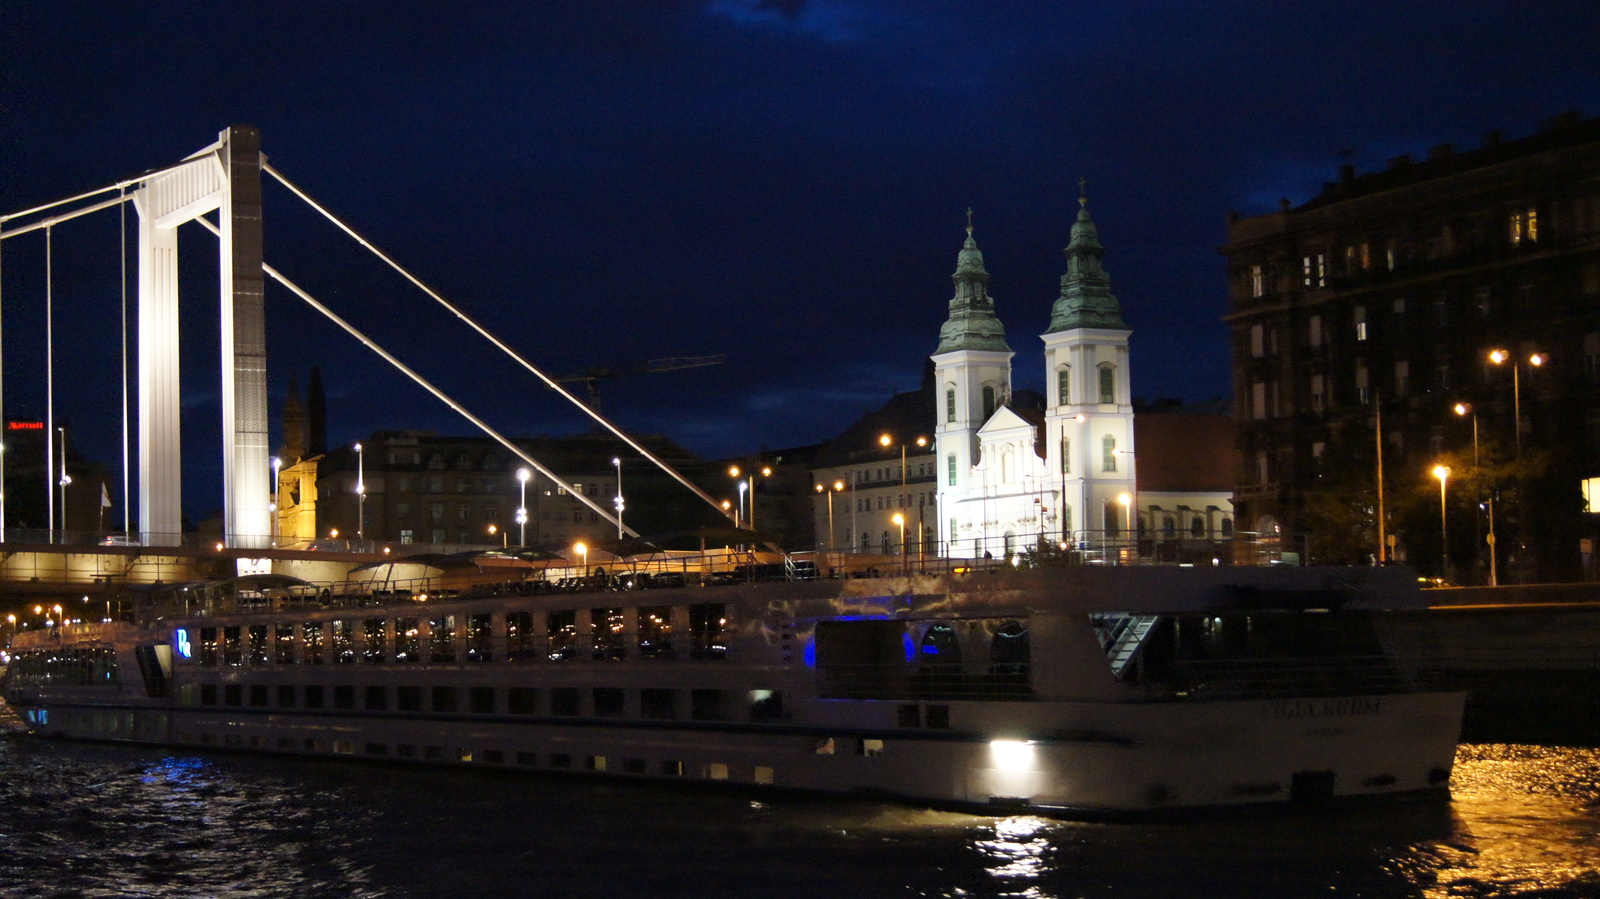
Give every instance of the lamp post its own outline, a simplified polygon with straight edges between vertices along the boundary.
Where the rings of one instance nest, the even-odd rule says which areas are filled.
[[[60,437],[60,462],[59,467],[60,475],[58,481],[60,492],[60,527],[63,544],[67,541],[66,533],[67,525],[66,489],[73,479],[68,475],[66,462],[67,458],[65,427],[56,427]]]
[[[526,489],[531,473],[526,467],[517,469],[516,477],[519,482],[519,504],[516,514],[516,520],[519,526],[519,546],[526,547],[526,526],[528,518],[526,506]]]
[[[486,529],[492,544],[492,537],[499,533],[502,537],[502,542],[503,548],[508,548],[508,533],[501,531],[495,523],[489,523]]]
[[[581,563],[583,574],[582,576],[586,579],[588,575],[587,562],[587,554],[588,548],[583,542],[579,542],[574,545],[575,552],[578,553],[582,561]]]
[[[902,567],[905,567],[907,559],[906,553],[905,532],[905,517],[903,513],[897,512],[892,517],[892,521],[899,526],[900,538],[900,554],[902,558]]]
[[[353,447],[357,455],[358,465],[358,475],[355,489],[358,500],[357,540],[364,540],[364,500],[365,496],[364,473],[364,453],[362,444],[358,442]]]
[[[831,488],[819,484],[815,485],[816,492],[824,496],[827,505],[828,521],[828,534],[825,548],[830,551],[835,547],[834,509],[834,493],[843,489],[843,481],[836,481]]]
[[[742,472],[738,466],[730,466],[729,475],[738,480],[738,486],[740,506],[744,511],[743,527],[753,531],[755,527],[754,518],[754,481],[757,471]],[[770,466],[763,466],[758,473],[764,477],[769,477],[773,471]],[[740,526],[740,519],[736,513],[735,522],[736,526]]]
[[[1517,458],[1521,457],[1520,381],[1521,361],[1512,359],[1510,353],[1501,349],[1495,349],[1488,354],[1489,360],[1498,366],[1510,362],[1513,375],[1515,442]],[[1539,353],[1531,353],[1526,360],[1530,367],[1540,367],[1549,357]]]
[[[1483,504],[1487,511],[1488,529],[1486,540],[1489,550],[1489,586],[1497,586],[1497,570],[1495,526],[1494,517],[1494,491],[1490,489]],[[1470,403],[1458,403],[1452,408],[1458,416],[1471,416],[1473,440],[1473,456],[1475,476],[1479,478],[1479,490],[1482,497],[1478,419],[1475,408]]]
[[[907,483],[907,452],[909,443],[901,440],[901,484],[903,488]],[[879,444],[887,449],[894,444],[894,438],[889,434],[885,433],[879,437]],[[918,447],[927,447],[928,439],[924,436],[919,436],[914,441]]]
[[[271,467],[273,472],[272,491],[272,499],[269,505],[269,511],[271,515],[270,527],[271,545],[275,547],[277,543],[279,532],[279,517],[281,486],[281,475],[282,459],[274,455],[270,460]]]
[[[1441,578],[1448,578],[1448,550],[1446,504],[1446,491],[1447,481],[1451,473],[1450,468],[1441,464],[1433,467],[1432,473],[1440,482],[1441,551]]]
[[[623,512],[625,505],[622,487],[622,475],[620,457],[615,457],[611,460],[616,472],[616,479],[617,485],[614,499],[617,521],[617,537],[620,542],[623,535]]]
[[[1132,532],[1132,496],[1128,493],[1122,493],[1117,497],[1117,501],[1124,506],[1128,531]]]

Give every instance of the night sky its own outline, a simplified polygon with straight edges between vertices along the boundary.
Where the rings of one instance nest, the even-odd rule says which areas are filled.
[[[552,374],[673,356],[727,354],[723,366],[619,378],[604,385],[604,409],[628,429],[665,434],[708,458],[826,440],[895,392],[914,388],[944,317],[969,205],[1021,386],[1042,387],[1040,334],[1056,294],[1081,176],[1132,335],[1134,394],[1202,401],[1228,392],[1223,244],[1228,210],[1251,214],[1311,198],[1345,160],[1366,171],[1445,141],[1472,148],[1492,128],[1517,138],[1564,109],[1600,114],[1600,17],[1592,2],[1009,2],[745,0],[541,3],[72,3],[8,0],[0,9],[0,214],[86,190],[179,160],[232,123],[258,126],[273,165]],[[584,428],[575,412],[267,180],[266,259],[508,434],[562,434]],[[110,211],[54,231],[58,416],[73,428],[75,447],[114,466],[120,456],[118,215]],[[268,284],[269,362],[275,416],[288,382],[320,364],[328,390],[330,441],[352,442],[376,429],[414,427],[464,434],[471,427],[275,284]],[[187,326],[184,384],[190,511],[214,508],[218,437],[214,239],[192,224],[182,231]],[[6,241],[3,260],[5,412],[43,417],[44,237]]]

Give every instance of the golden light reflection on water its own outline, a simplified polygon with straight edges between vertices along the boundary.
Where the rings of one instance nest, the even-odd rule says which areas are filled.
[[[1600,755],[1600,750],[1494,744],[1462,746],[1451,782],[1455,828],[1450,840],[1417,849],[1432,865],[1424,864],[1424,895],[1430,898],[1546,891],[1552,896],[1589,895],[1600,891]]]
[[[1047,855],[1052,851],[1052,843],[1045,834],[1050,822],[1037,817],[1020,816],[997,820],[993,827],[994,839],[974,839],[974,846],[989,859],[988,873],[1001,882],[1029,881],[1036,880],[1048,873]],[[1020,896],[1042,896],[1035,886],[1024,886],[1024,891],[1009,894]]]

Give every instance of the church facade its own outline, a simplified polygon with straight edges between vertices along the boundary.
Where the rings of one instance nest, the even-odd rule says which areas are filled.
[[[938,539],[950,557],[1005,558],[1032,547],[1054,546],[1116,558],[1141,552],[1137,537],[1169,526],[1187,536],[1192,522],[1177,523],[1185,511],[1209,509],[1208,539],[1231,509],[1229,491],[1207,491],[1206,495],[1162,492],[1159,505],[1141,506],[1127,327],[1103,264],[1104,247],[1082,196],[1066,253],[1067,265],[1043,340],[1046,394],[1043,411],[1012,401],[1012,351],[987,289],[989,277],[969,224],[953,278],[955,290],[933,359],[935,384]]]

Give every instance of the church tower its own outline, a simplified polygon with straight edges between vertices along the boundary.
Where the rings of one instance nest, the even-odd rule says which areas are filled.
[[[1110,290],[1110,279],[1102,263],[1104,250],[1080,189],[1080,208],[1065,251],[1067,266],[1044,341],[1047,391],[1046,436],[1048,473],[1061,481],[1053,529],[1062,540],[1073,543],[1128,533],[1130,509],[1137,516],[1136,471],[1129,358],[1130,331]]]
[[[972,521],[959,521],[955,511],[973,491],[972,470],[978,459],[978,431],[1011,396],[1011,352],[987,289],[989,277],[974,237],[969,208],[966,240],[958,255],[957,269],[952,277],[956,291],[949,303],[949,317],[940,330],[940,340],[932,359],[935,368],[937,476],[940,517],[938,538],[951,555],[960,554],[959,541],[975,536]]]

